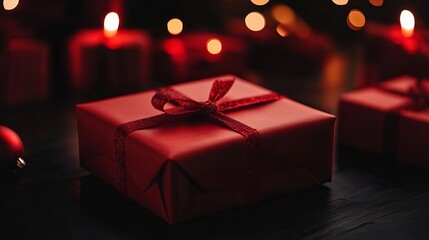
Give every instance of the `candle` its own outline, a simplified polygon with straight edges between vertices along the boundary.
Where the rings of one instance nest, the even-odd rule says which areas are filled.
[[[109,95],[139,90],[149,87],[150,71],[151,39],[149,35],[141,30],[119,29],[120,20],[118,14],[114,12],[109,12],[104,19],[104,28],[100,29],[84,30],[73,36],[69,43],[69,53],[70,59],[69,64],[71,79],[71,85],[74,91],[81,95],[93,94],[100,95]]]
[[[157,78],[172,81],[183,81],[230,73],[238,75],[245,73],[247,62],[247,46],[245,42],[239,38],[213,33],[204,32],[198,32],[194,33],[189,33],[164,39],[159,45],[157,53],[157,60],[156,67],[159,69]]]
[[[7,107],[42,101],[47,99],[49,96],[49,48],[45,43],[32,39],[9,39],[6,44],[5,51],[0,52],[0,106],[4,106]]]
[[[402,75],[412,75],[418,77],[425,77],[429,76],[429,68],[426,67],[429,65],[429,31],[421,28],[416,30],[415,25],[415,19],[412,13],[407,10],[403,10],[400,15],[399,20],[399,24],[389,26],[372,23],[368,24],[365,33],[365,40],[364,57],[362,63],[362,67],[358,79],[358,85],[362,86],[376,84],[381,81]]]
[[[17,20],[6,18],[1,18],[0,25],[0,107],[9,107],[43,101],[49,97],[49,59],[50,51],[48,45],[41,41],[34,38],[29,30],[22,27]],[[19,0],[3,0],[3,9],[10,11],[14,14],[14,10],[18,6]]]

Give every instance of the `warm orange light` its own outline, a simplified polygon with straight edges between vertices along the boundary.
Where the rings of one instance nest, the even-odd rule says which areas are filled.
[[[3,6],[5,10],[12,10],[16,8],[19,3],[19,0],[3,0]]]
[[[346,5],[348,2],[348,0],[333,0],[331,1],[337,5]]]
[[[383,0],[369,0],[370,3],[374,6],[382,6],[384,2]]]
[[[279,24],[276,29],[277,32],[280,36],[285,37],[289,35],[289,33],[284,25],[280,24]]]
[[[115,36],[117,33],[119,25],[119,17],[117,13],[115,12],[110,12],[105,16],[104,23],[104,34],[105,36],[110,38]]]
[[[172,18],[174,19],[169,20],[167,24],[167,29],[169,33],[173,35],[177,35],[181,33],[183,29],[183,23],[180,19],[176,18]]]
[[[246,26],[252,31],[258,31],[262,30],[265,26],[265,19],[263,15],[261,13],[257,12],[251,12],[246,16],[245,21]]]
[[[270,1],[268,0],[251,0],[252,3],[259,6],[262,6],[268,3]]]
[[[288,25],[294,22],[296,17],[294,11],[288,6],[284,4],[279,4],[277,5],[276,5],[272,8],[271,13],[274,19],[281,23],[285,25]]]
[[[212,38],[207,41],[207,48],[208,52],[214,55],[219,54],[221,52],[222,48],[222,44],[220,40],[215,38]]]
[[[410,11],[406,10],[403,10],[400,15],[400,20],[401,30],[402,34],[406,37],[410,37],[413,35],[415,24],[415,20],[413,15]]]
[[[364,27],[366,21],[365,16],[361,11],[356,9],[352,9],[349,13],[347,19],[347,25],[353,30],[359,30],[363,27]]]

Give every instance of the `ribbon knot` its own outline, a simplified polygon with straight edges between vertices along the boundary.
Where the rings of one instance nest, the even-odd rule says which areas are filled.
[[[218,105],[216,103],[209,101],[204,101],[206,102],[202,102],[203,108],[203,112],[206,113],[214,113],[218,111],[219,109]]]
[[[423,110],[429,107],[429,90],[424,87],[423,80],[419,78],[418,78],[415,85],[409,89],[408,94],[413,100],[414,104],[413,109],[418,110]]]
[[[234,79],[217,80],[214,82],[210,91],[209,98],[207,101],[202,102],[198,102],[170,88],[165,88],[159,89],[152,99],[152,104],[154,108],[164,112],[171,115],[180,115],[199,112],[207,114],[212,114],[222,110],[216,103],[218,101],[223,98],[233,85]],[[167,103],[173,103],[176,107],[166,109],[165,107]]]

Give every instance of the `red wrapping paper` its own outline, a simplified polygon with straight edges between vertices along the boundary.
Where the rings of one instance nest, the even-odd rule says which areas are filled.
[[[340,101],[339,110],[338,139],[339,143],[349,146],[377,155],[385,155],[406,163],[425,169],[429,170],[429,152],[426,150],[429,143],[429,109],[425,109],[417,111],[408,108],[413,105],[413,100],[405,95],[409,90],[416,83],[413,77],[404,76],[384,82],[377,87],[371,87],[358,90],[344,94]],[[429,90],[429,83],[424,82],[425,87]]]
[[[126,148],[127,192],[128,196],[152,211],[171,224],[205,215],[227,208],[244,205],[249,203],[246,199],[246,164],[247,147],[242,135],[204,118],[192,118],[131,133],[126,140]],[[239,109],[225,113],[230,117],[259,131],[262,144],[262,159],[259,159],[259,200],[298,189],[330,181],[332,172],[332,156],[333,132],[335,117],[282,97],[280,100]],[[80,160],[82,166],[112,186],[116,186],[116,164],[114,160],[114,136],[116,127],[123,123],[160,114],[150,103],[155,91],[146,92],[90,103],[82,104],[77,106]],[[206,101],[213,80],[233,77],[229,75],[171,86],[196,101]],[[237,78],[232,88],[219,103],[236,99],[266,94],[270,91]]]
[[[4,51],[0,50],[0,106],[8,107],[43,101],[49,99],[49,85],[50,81],[49,70],[49,48],[45,43],[32,39],[19,38],[7,40]]]

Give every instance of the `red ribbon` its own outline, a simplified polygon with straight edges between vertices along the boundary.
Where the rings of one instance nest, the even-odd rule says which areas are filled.
[[[196,114],[203,114],[215,120],[219,123],[242,135],[246,142],[248,151],[247,168],[247,194],[249,202],[255,200],[258,193],[258,157],[260,145],[260,136],[257,130],[225,115],[223,112],[267,102],[276,101],[282,97],[276,93],[271,93],[254,97],[244,98],[218,104],[216,102],[223,98],[233,85],[235,78],[223,80],[215,80],[213,84],[210,92],[208,101],[202,102],[198,102],[190,98],[171,88],[162,88],[154,95],[151,102],[154,108],[155,108],[165,113],[150,117],[129,122],[122,124],[116,128],[114,141],[115,147],[115,159],[118,167],[117,170],[117,185],[120,192],[127,194],[127,176],[125,164],[125,140],[127,135],[135,131],[154,127],[180,120]],[[169,102],[175,104],[176,107],[166,109],[165,106]]]
[[[398,139],[398,136],[395,131],[398,127],[400,116],[400,112],[403,108],[398,108],[391,111],[387,113],[383,126],[383,144],[382,148],[383,154],[387,159],[394,159],[394,155]],[[416,84],[409,88],[407,92],[402,92],[400,91],[382,88],[381,89],[390,93],[397,94],[402,96],[407,97],[412,99],[412,105],[406,107],[406,109],[414,111],[420,111],[429,108],[429,90],[424,88],[422,79],[416,79]]]
[[[416,80],[416,84],[415,86],[410,88],[408,95],[409,96],[413,99],[414,104],[413,109],[418,110],[422,110],[428,108],[429,108],[429,89],[425,89],[423,85],[423,80],[419,79]]]
[[[413,102],[412,106],[410,106],[406,109],[417,111],[424,110],[424,109],[429,108],[429,89],[426,89],[423,84],[424,80],[420,79],[416,79],[416,81],[415,85],[409,88],[407,92],[403,92],[395,90],[382,88],[381,89],[388,92],[406,97],[411,98]]]

